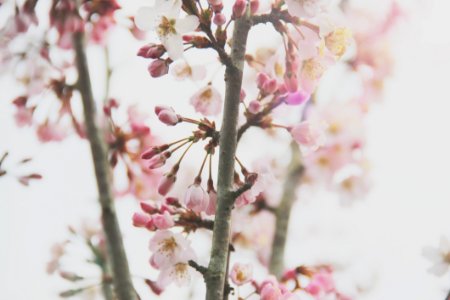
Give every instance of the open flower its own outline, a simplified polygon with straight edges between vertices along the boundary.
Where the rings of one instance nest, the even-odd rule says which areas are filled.
[[[193,31],[198,27],[199,21],[196,16],[190,15],[180,18],[179,17],[182,4],[182,0],[156,0],[154,7],[144,7],[140,8],[136,15],[135,22],[137,27],[142,30],[155,30],[159,38],[166,49],[170,58],[173,60],[180,58],[183,54],[183,45],[182,34]]]
[[[219,92],[211,85],[207,85],[196,93],[191,97],[190,102],[194,107],[196,111],[206,116],[210,116],[217,115],[221,112],[222,106],[222,98]]]
[[[252,265],[251,264],[247,264],[235,263],[231,271],[230,276],[231,280],[237,285],[242,285],[248,282],[252,279],[253,271]]]
[[[205,66],[199,65],[191,65],[187,63],[184,59],[181,59],[174,62],[170,65],[170,72],[173,77],[178,80],[183,80],[187,78],[197,81],[198,80],[202,80],[205,78],[206,74],[206,70]]]
[[[324,144],[325,140],[324,126],[317,125],[312,123],[308,121],[304,121],[296,125],[289,129],[290,132],[294,140],[300,145],[302,149],[306,154],[314,151]]]
[[[434,274],[438,276],[442,276],[448,272],[450,264],[450,241],[445,237],[441,237],[439,247],[437,248],[429,247],[423,248],[423,256],[430,260],[433,264],[428,270],[429,272]]]
[[[149,248],[153,253],[153,254],[150,260],[153,266],[157,268],[163,268],[167,266],[172,265],[178,261],[180,256],[187,253],[193,256],[194,255],[193,250],[183,235],[179,234],[175,234],[168,230],[160,230],[162,231],[157,231],[153,237],[150,241]]]
[[[158,277],[157,282],[159,286],[164,287],[174,281],[177,286],[181,286],[186,284],[190,281],[192,269],[188,264],[188,260],[195,260],[195,253],[192,251],[181,252],[177,259],[179,260],[172,264],[167,266],[162,269]]]
[[[288,11],[292,16],[303,18],[311,18],[315,16],[321,12],[326,8],[330,1],[328,0],[286,0]]]

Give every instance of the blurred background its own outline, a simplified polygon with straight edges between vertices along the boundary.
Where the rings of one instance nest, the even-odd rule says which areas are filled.
[[[287,254],[287,265],[330,263],[338,266],[338,283],[343,291],[360,292],[359,300],[422,300],[443,299],[450,288],[450,274],[439,278],[427,272],[431,263],[421,256],[422,249],[427,246],[437,246],[441,235],[450,236],[450,141],[448,131],[450,127],[450,54],[450,17],[450,0],[424,1],[398,1],[407,13],[392,42],[394,60],[393,73],[386,83],[383,98],[368,116],[367,127],[368,154],[370,159],[372,186],[368,196],[344,207],[334,194],[320,193],[313,199],[301,198],[296,202],[291,223]],[[58,292],[68,287],[67,283],[58,278],[47,275],[45,266],[51,257],[50,246],[67,238],[67,225],[79,226],[81,219],[96,220],[99,213],[96,197],[96,189],[88,144],[74,135],[59,143],[40,143],[31,129],[16,127],[13,117],[14,109],[10,102],[16,94],[14,83],[6,74],[0,80],[0,153],[10,151],[9,161],[14,162],[26,157],[33,157],[33,162],[28,167],[32,171],[39,171],[44,178],[25,188],[12,177],[0,178],[0,288],[3,299],[58,299]],[[122,44],[120,49],[112,49],[111,59],[114,70],[110,93],[127,104],[138,103],[141,109],[151,114],[155,104],[165,103],[188,115],[196,115],[185,100],[199,88],[189,83],[163,79],[156,81],[148,76],[146,66],[135,54],[142,42],[133,41]],[[138,208],[138,203],[130,197],[117,200],[117,208],[124,233],[131,267],[135,276],[156,276],[147,263],[149,255],[147,248],[149,234],[131,226],[131,216]],[[283,161],[286,148],[261,137],[262,148],[240,148],[242,158],[249,160],[262,160],[271,154]],[[97,49],[90,49],[91,67],[95,79],[103,85],[102,73],[97,70],[104,66]],[[374,13],[382,13],[389,1],[356,1],[357,5]],[[165,139],[180,133],[158,124],[154,118],[150,118],[151,129]],[[145,1],[120,2],[131,14]],[[200,236],[196,246],[200,257],[208,257],[203,246],[208,240]],[[174,299],[180,291],[174,288],[163,295],[162,299]],[[331,83],[326,93],[340,92]],[[113,39],[122,39],[120,31]],[[72,263],[75,267],[79,263],[75,258]]]

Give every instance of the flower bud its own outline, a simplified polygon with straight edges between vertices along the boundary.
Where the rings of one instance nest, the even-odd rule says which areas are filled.
[[[187,208],[191,209],[192,210],[197,213],[199,213],[206,210],[209,204],[209,197],[207,193],[205,191],[199,184],[195,183],[190,186],[189,187],[185,195],[184,202]]]
[[[163,153],[162,153],[150,159],[148,163],[148,168],[150,169],[154,169],[162,167],[165,163],[167,159],[167,154]]]
[[[214,24],[218,26],[224,25],[226,22],[226,18],[224,14],[222,13],[217,13],[214,15],[213,22]]]
[[[144,227],[148,224],[147,223],[151,221],[151,217],[149,215],[140,213],[134,213],[132,218],[133,224],[133,226],[138,227]]]
[[[246,1],[244,0],[236,0],[233,6],[233,18],[239,18],[243,16],[246,10]]]
[[[168,174],[168,175],[163,177],[158,186],[158,193],[163,196],[164,196],[170,191],[174,184],[176,180],[176,176],[172,175],[173,174]]]
[[[137,54],[139,56],[146,58],[157,59],[161,57],[166,51],[163,45],[153,44],[155,43],[151,43],[149,44],[144,46],[140,48]]]
[[[254,100],[249,103],[248,110],[253,114],[254,114],[258,113],[261,109],[261,103],[259,101],[255,100]]]
[[[250,2],[250,6],[251,14],[254,14],[258,11],[259,7],[259,0],[251,0]]]
[[[162,229],[167,229],[174,226],[174,222],[172,217],[168,211],[166,211],[162,214],[156,214],[152,216],[152,220],[154,225],[159,229],[164,230]]]
[[[146,202],[140,202],[141,209],[145,212],[151,214],[152,214],[158,211],[158,209],[151,204]]]
[[[167,125],[172,126],[176,125],[179,121],[179,117],[178,116],[173,109],[173,108],[165,106],[156,106],[155,108],[155,112],[157,115],[159,120],[163,123]]]
[[[160,59],[156,59],[149,64],[148,70],[151,76],[155,78],[160,77],[167,74],[169,69],[169,65],[168,65],[167,61]]]

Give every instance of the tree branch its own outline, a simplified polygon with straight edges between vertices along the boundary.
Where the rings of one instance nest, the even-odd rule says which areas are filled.
[[[292,152],[291,160],[286,177],[286,180],[284,184],[284,189],[281,201],[275,212],[276,221],[274,237],[273,239],[271,256],[269,264],[269,271],[278,278],[281,276],[284,268],[284,255],[288,229],[291,209],[296,197],[296,191],[299,182],[304,172],[304,168],[302,164],[300,152],[296,143],[292,142],[291,146]]]
[[[224,245],[228,245],[230,240],[231,220],[231,212],[235,199],[231,193],[234,171],[234,161],[237,143],[237,127],[244,62],[247,38],[251,25],[250,17],[247,15],[236,20],[233,34],[231,54],[232,65],[226,65],[225,77],[226,85],[224,111],[219,143],[220,147],[219,158],[218,183],[218,197],[213,234],[212,247],[210,260],[207,275],[205,279],[207,291],[206,290],[206,300],[216,300],[223,299],[226,277],[228,250]]]
[[[101,131],[96,123],[97,119],[96,114],[95,103],[93,97],[86,56],[84,48],[84,34],[81,32],[74,33],[73,39],[76,55],[76,63],[79,75],[77,88],[78,88],[82,98],[87,137],[89,141],[96,177],[100,203],[102,212],[102,222],[105,235],[108,252],[108,259],[111,263],[114,286],[116,295],[119,300],[133,300],[137,299],[135,290],[132,285],[128,264],[124,249],[122,236],[120,230],[115,210],[111,185],[111,175],[107,157],[107,147]]]

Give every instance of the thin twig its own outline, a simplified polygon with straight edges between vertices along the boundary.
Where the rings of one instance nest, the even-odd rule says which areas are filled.
[[[133,300],[137,299],[135,291],[132,284],[127,260],[123,244],[123,240],[116,215],[111,184],[111,172],[107,156],[107,148],[104,136],[97,124],[97,118],[94,99],[93,97],[87,61],[84,46],[84,32],[76,32],[73,37],[76,56],[76,63],[79,77],[77,86],[82,98],[87,137],[90,144],[99,195],[99,200],[102,212],[102,222],[105,235],[108,252],[108,259],[111,264],[113,281],[116,295],[119,300]]]

